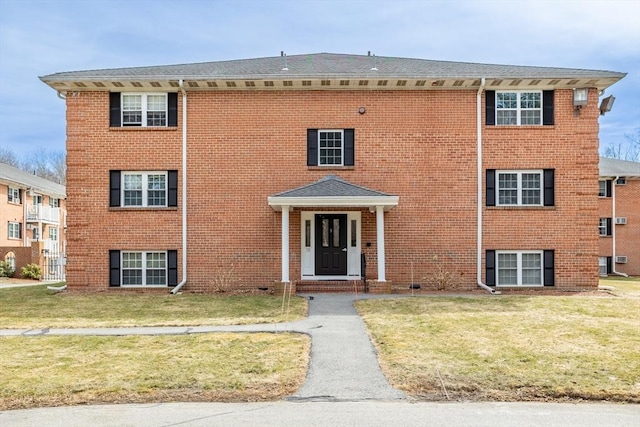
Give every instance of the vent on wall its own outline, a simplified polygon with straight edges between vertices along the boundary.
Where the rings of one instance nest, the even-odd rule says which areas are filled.
[[[615,262],[619,264],[626,264],[627,262],[627,256],[616,256],[615,258]]]
[[[615,220],[615,224],[620,225],[628,224],[627,223],[627,218],[625,217],[616,217]]]
[[[616,181],[616,185],[626,185],[626,178],[624,177],[619,177]]]

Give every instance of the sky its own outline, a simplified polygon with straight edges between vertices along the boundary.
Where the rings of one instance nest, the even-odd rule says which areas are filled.
[[[634,135],[640,127],[640,0],[580,0],[432,1],[424,0],[404,1],[294,0],[288,1],[138,0],[0,0],[0,148],[11,149],[21,160],[42,152],[57,152],[65,150],[65,104],[54,91],[37,78],[55,72],[189,63],[278,56],[282,50],[288,55],[326,52],[399,57],[497,64],[561,67],[626,72],[627,76],[607,90],[604,96],[614,95],[616,99],[612,111],[599,118],[601,152],[607,144],[627,144],[626,135]]]

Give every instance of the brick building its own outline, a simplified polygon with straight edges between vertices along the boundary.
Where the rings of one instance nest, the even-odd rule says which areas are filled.
[[[606,275],[619,273],[636,276],[640,275],[640,163],[615,159],[601,158],[599,165],[600,176],[599,185],[599,214],[599,257],[600,275]]]
[[[8,164],[0,163],[0,222],[4,230],[0,233],[0,260],[9,261],[18,272],[22,266],[32,262],[40,264],[44,270],[45,278],[57,280],[64,279],[60,263],[64,263],[64,254],[66,247],[66,190],[64,186],[16,168]]]
[[[40,78],[67,99],[69,237],[68,285],[70,289],[139,287],[208,292],[221,287],[266,287],[292,282],[300,290],[314,288],[352,289],[366,277],[370,291],[404,290],[414,283],[424,288],[497,289],[529,288],[578,289],[598,286],[598,237],[592,230],[598,219],[598,140],[599,94],[626,74],[607,71],[444,62],[427,60],[323,53],[195,64],[56,73]]]

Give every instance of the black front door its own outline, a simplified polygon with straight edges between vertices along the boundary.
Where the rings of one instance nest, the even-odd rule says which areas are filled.
[[[315,253],[315,274],[318,276],[346,276],[347,272],[347,214],[317,214],[315,217],[315,240],[316,244]]]

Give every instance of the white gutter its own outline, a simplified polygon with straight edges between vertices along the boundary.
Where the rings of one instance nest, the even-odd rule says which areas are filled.
[[[624,277],[628,277],[628,274],[616,271],[615,267],[616,249],[616,200],[615,191],[617,180],[620,178],[617,175],[612,182],[612,273]]]
[[[483,225],[482,214],[483,203],[482,198],[482,159],[482,100],[481,96],[486,84],[486,79],[482,77],[480,86],[477,93],[477,285],[493,294],[500,294],[500,292],[488,286],[482,282],[482,229]]]
[[[171,294],[175,294],[183,287],[187,280],[187,96],[183,84],[183,79],[179,79],[179,87],[182,94],[182,178],[182,280],[176,287],[171,290]]]

